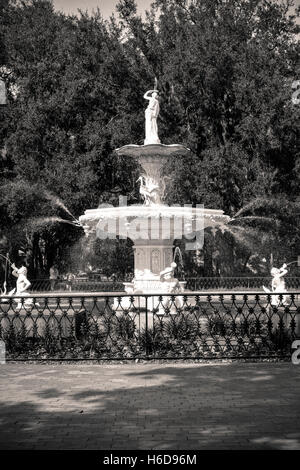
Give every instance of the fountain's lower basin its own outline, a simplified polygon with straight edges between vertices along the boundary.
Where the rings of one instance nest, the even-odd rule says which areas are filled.
[[[153,233],[149,239],[151,240],[176,238],[176,230],[182,231],[181,236],[185,236],[208,227],[221,226],[226,224],[231,220],[229,216],[224,215],[224,211],[211,209],[197,208],[186,206],[171,206],[159,204],[154,204],[150,206],[138,205],[100,208],[87,210],[79,219],[82,224],[88,224],[92,231],[105,232],[111,235],[132,238],[135,234],[137,239],[142,239],[145,234],[142,230],[138,231],[138,228],[144,229],[146,225]]]

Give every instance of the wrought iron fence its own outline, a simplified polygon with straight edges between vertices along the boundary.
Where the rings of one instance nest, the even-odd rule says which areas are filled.
[[[300,338],[300,292],[289,294],[276,294],[220,292],[207,295],[200,292],[173,295],[167,294],[140,295],[82,294],[40,295],[34,294],[18,298],[0,297],[0,339],[6,343],[7,359],[21,360],[58,359],[56,360],[163,358],[171,359],[180,358],[189,359],[285,357],[291,355],[291,345],[295,338]]]

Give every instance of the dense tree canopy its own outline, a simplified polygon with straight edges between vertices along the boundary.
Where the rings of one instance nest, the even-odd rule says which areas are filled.
[[[73,17],[56,12],[50,0],[0,0],[0,76],[6,83],[8,103],[0,108],[1,252],[15,255],[21,246],[26,250],[32,277],[45,274],[53,262],[64,259],[63,252],[82,237],[82,232],[71,225],[54,222],[54,217],[68,220],[103,202],[116,202],[117,194],[127,195],[129,204],[139,200],[136,182],[138,169],[133,161],[117,157],[113,149],[129,143],[143,144],[144,135],[144,92],[151,87],[157,76],[161,102],[159,133],[163,143],[183,143],[192,150],[191,156],[168,162],[167,203],[203,203],[205,207],[222,209],[231,216],[246,206],[243,216],[273,216],[273,222],[266,227],[260,244],[244,245],[233,233],[217,237],[207,234],[206,258],[218,250],[224,260],[223,274],[239,273],[251,257],[273,254],[279,260],[299,253],[300,155],[299,104],[292,102],[292,83],[300,78],[297,12],[291,16],[291,1],[249,0],[157,0],[144,18],[138,16],[134,0],[119,0],[115,15],[105,22],[100,10],[91,16],[83,12]],[[262,222],[252,218],[252,226],[260,233]],[[40,217],[52,217],[52,223],[43,223]],[[212,263],[206,274],[215,274]]]

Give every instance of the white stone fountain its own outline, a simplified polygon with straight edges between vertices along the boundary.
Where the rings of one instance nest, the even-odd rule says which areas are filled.
[[[151,294],[177,292],[184,292],[184,283],[180,283],[174,278],[173,249],[174,239],[184,236],[190,238],[209,227],[227,223],[231,219],[220,210],[188,207],[167,206],[164,202],[164,198],[166,178],[163,174],[163,168],[168,158],[187,155],[191,150],[180,144],[166,145],[159,142],[157,127],[157,118],[159,111],[158,90],[150,90],[143,96],[150,102],[145,112],[146,130],[146,137],[143,145],[136,145],[132,144],[116,149],[116,154],[136,159],[144,170],[139,179],[140,185],[140,193],[144,200],[144,205],[138,205],[101,208],[87,210],[80,220],[83,225],[87,226],[99,236],[113,238],[117,236],[124,238],[129,237],[134,243],[134,278],[132,282],[124,283],[125,292],[132,294]]]

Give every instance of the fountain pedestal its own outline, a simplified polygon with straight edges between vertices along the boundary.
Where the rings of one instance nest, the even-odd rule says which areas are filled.
[[[170,217],[165,217],[169,225],[165,224],[159,209],[164,199],[165,193],[165,177],[163,174],[163,167],[169,157],[179,155],[185,155],[189,153],[189,149],[181,145],[148,144],[140,146],[136,145],[127,145],[115,150],[118,155],[127,156],[135,158],[141,166],[144,173],[140,176],[141,183],[140,192],[144,199],[145,206],[150,206],[154,211],[150,215],[146,223],[150,233],[148,239],[134,239],[134,278],[132,283],[125,283],[125,291],[128,293],[147,293],[160,291],[163,287],[159,275],[166,267],[170,266],[173,260],[173,240],[174,224],[170,223]],[[155,215],[155,206],[158,209]]]
[[[124,283],[126,293],[141,292],[139,293],[156,292],[161,287],[160,277],[160,272],[170,265],[173,259],[173,240],[152,240],[147,243],[143,240],[135,240],[134,249],[134,280],[130,283]]]
[[[145,199],[145,205],[156,204],[160,204],[163,202],[165,189],[165,178],[167,177],[162,174],[163,167],[170,156],[186,155],[191,151],[182,145],[176,144],[171,145],[157,144],[139,145],[129,144],[117,149],[116,152],[119,155],[132,157],[136,159],[143,169],[143,173],[140,178],[141,182],[140,192]]]

